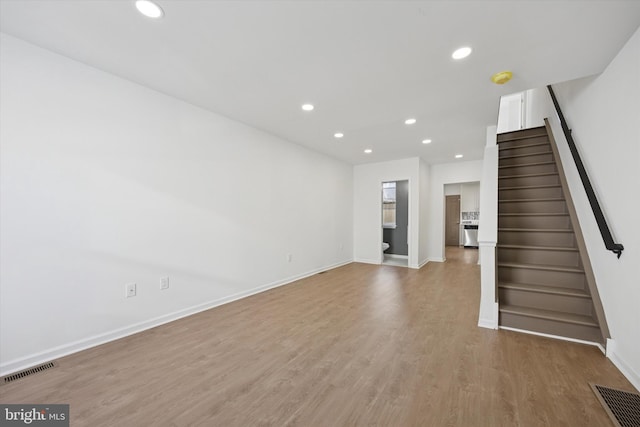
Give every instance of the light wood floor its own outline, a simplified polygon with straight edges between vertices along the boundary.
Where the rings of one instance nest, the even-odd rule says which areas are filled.
[[[353,264],[61,359],[55,368],[0,387],[0,403],[70,403],[71,426],[372,426],[608,426],[609,421],[587,384],[591,381],[633,391],[632,387],[597,348],[511,332],[477,328],[479,273],[475,250],[447,248],[447,263],[430,263],[419,271],[400,267]]]

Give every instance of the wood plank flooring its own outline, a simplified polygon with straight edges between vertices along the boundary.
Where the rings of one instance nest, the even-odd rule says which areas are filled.
[[[587,383],[594,382],[628,390],[634,389],[597,348],[516,333],[478,328],[479,274],[475,250],[447,248],[447,263],[430,263],[420,270],[355,263],[58,360],[58,367],[0,387],[0,403],[70,403],[71,426],[557,426],[607,426],[611,424]]]

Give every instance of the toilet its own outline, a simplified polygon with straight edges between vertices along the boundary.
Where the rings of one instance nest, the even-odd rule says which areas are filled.
[[[390,245],[388,243],[384,242],[382,244],[382,248],[383,252],[387,250],[388,248],[389,250]]]

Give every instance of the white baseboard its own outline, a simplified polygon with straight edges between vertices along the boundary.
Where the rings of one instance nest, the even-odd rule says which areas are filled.
[[[494,319],[479,319],[478,323],[478,327],[486,328],[490,329],[497,330],[498,328]]]
[[[368,259],[364,258],[357,258],[353,260],[353,262],[369,264],[380,265],[381,264],[381,260]]]
[[[417,268],[419,269],[425,266],[430,260],[428,258],[418,264]]]
[[[518,332],[533,335],[554,339],[570,342],[593,346],[599,348],[601,352],[605,353],[604,347],[599,343],[582,340],[570,338],[548,334],[531,331],[508,327],[503,326],[499,326],[499,330],[500,329]]]
[[[615,340],[609,339],[607,342],[607,350],[606,355],[612,362],[638,391],[640,391],[640,375],[627,363],[624,360],[617,352],[617,346]]]
[[[19,371],[56,359],[84,350],[135,334],[188,316],[278,287],[283,286],[318,273],[334,269],[352,263],[352,260],[347,260],[267,284],[258,287],[184,309],[111,331],[66,344],[41,352],[0,364],[0,377]]]
[[[433,258],[428,258],[428,261],[435,262],[445,262],[446,260],[446,258],[442,257],[431,257]]]

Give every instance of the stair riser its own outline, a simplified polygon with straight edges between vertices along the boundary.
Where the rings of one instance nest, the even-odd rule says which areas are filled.
[[[567,208],[564,200],[558,200],[556,201],[524,201],[520,202],[506,201],[499,201],[498,208],[498,213],[567,213]]]
[[[509,147],[521,145],[525,145],[530,144],[534,142],[544,141],[548,141],[548,137],[544,128],[535,130],[533,129],[529,129],[525,131],[515,131],[519,134],[512,133],[504,134],[499,134],[497,137],[497,141],[500,147]],[[521,138],[513,141],[504,141],[509,138],[514,137]]]
[[[548,164],[525,165],[510,167],[504,167],[500,166],[498,175],[503,177],[506,176],[518,175],[529,174],[546,173],[551,172],[557,172],[556,165],[553,163],[546,163]]]
[[[515,175],[515,173],[511,173],[509,174],[505,174],[505,177],[498,179],[498,188],[511,187],[522,186],[545,185],[559,184],[560,182],[558,174],[538,176],[524,177],[506,177],[509,175]]]
[[[513,267],[508,267],[498,266],[498,279],[500,282],[513,283],[518,283],[549,286],[554,286],[575,289],[584,289],[585,285],[585,278],[584,273],[565,272],[559,271],[541,270]]]
[[[545,187],[541,188],[499,189],[499,200],[529,199],[550,198],[563,198],[563,193],[561,187]]]
[[[555,321],[554,320],[540,319],[517,315],[509,313],[500,313],[500,317],[499,324],[502,326],[559,336],[582,340],[586,341],[602,343],[603,339],[598,328]]]
[[[499,216],[498,221],[498,228],[536,228],[559,229],[569,229],[571,228],[569,216]]]
[[[499,262],[518,263],[522,263],[538,265],[548,265],[570,267],[581,267],[580,257],[578,252],[570,251],[561,251],[533,249],[497,248]]]
[[[575,248],[575,235],[571,232],[559,232],[537,231],[498,231],[498,244],[507,245],[541,246],[564,247]]]
[[[514,165],[520,165],[530,163],[544,162],[548,162],[553,161],[553,157],[551,153],[543,153],[539,154],[530,154],[526,156],[521,157],[505,158],[499,158],[499,166]]]
[[[546,144],[527,146],[515,146],[512,148],[505,148],[500,145],[499,153],[499,157],[509,156],[513,155],[532,154],[551,151],[551,147],[549,143],[544,143]]]
[[[593,312],[591,299],[587,298],[549,294],[501,288],[499,291],[499,300],[501,304],[549,310],[591,316]]]

